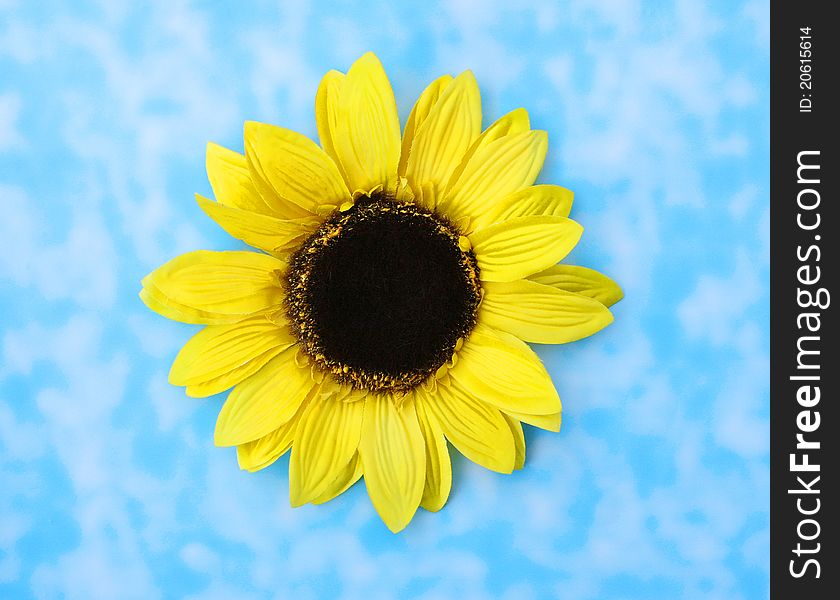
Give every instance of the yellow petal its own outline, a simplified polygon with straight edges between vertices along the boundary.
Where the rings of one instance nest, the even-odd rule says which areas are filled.
[[[472,396],[510,413],[543,414],[552,414],[560,411],[560,400],[549,376],[537,355],[523,342],[514,336],[498,331],[480,323],[474,329],[458,354],[458,360],[448,374],[461,388]]]
[[[447,185],[449,189],[459,178],[471,161],[476,152],[484,148],[489,144],[504,137],[524,133],[530,131],[530,121],[527,111],[523,108],[518,108],[502,116],[487,128],[474,142],[464,155],[460,163],[453,172]]]
[[[214,378],[186,385],[185,392],[187,396],[195,398],[208,397],[223,392],[256,373],[266,364],[283,350],[282,346],[268,350],[244,364]]]
[[[553,216],[532,216],[530,217],[519,217],[478,230],[469,235],[480,271],[480,278],[484,281],[511,281],[522,278],[545,269],[565,257],[574,247],[581,237],[583,229],[579,224],[565,217]]]
[[[607,326],[614,319],[609,310],[597,300],[581,295],[527,280],[518,280],[509,282],[486,282],[482,284],[485,293],[481,305],[480,320],[494,329],[508,332],[527,342],[551,344],[567,343],[589,336]]]
[[[469,153],[465,157],[467,163],[475,151],[483,148],[487,145],[503,137],[520,134],[530,130],[530,120],[527,111],[523,108],[517,108],[499,118],[482,133],[471,148]]]
[[[316,93],[315,112],[318,133],[322,148],[331,157],[338,167],[340,172],[342,171],[336,150],[334,141],[338,117],[338,112],[337,108],[341,87],[345,77],[343,73],[335,70],[331,70],[323,76]]]
[[[272,465],[288,451],[291,445],[272,455],[264,461],[259,463],[251,462],[242,449],[253,443],[259,442],[259,439],[257,441],[242,445],[237,446],[237,461],[240,468],[242,470],[254,473],[266,468]]]
[[[316,385],[312,380],[309,368],[298,368],[295,358],[298,346],[291,346],[283,351],[255,374],[234,388],[224,405],[217,420],[215,432],[215,443],[219,446],[230,446],[242,444],[258,439],[277,429],[292,418],[302,403]]]
[[[327,502],[342,494],[360,479],[363,473],[362,465],[358,451],[345,468],[340,473],[334,481],[328,485],[322,494],[316,498],[312,500],[312,504],[322,504]]]
[[[428,402],[433,402],[421,388],[415,388],[415,404],[418,421],[425,441],[426,457],[426,471],[424,488],[421,503],[423,508],[432,512],[438,512],[445,504],[451,491],[452,475],[451,461],[444,433],[435,417],[427,407]]]
[[[198,333],[181,349],[170,370],[169,382],[174,385],[189,386],[208,382],[226,376],[226,385],[211,393],[217,393],[234,385],[253,373],[281,351],[295,343],[296,339],[286,327],[282,327],[270,321],[262,314],[234,324],[208,326]]]
[[[314,398],[302,417],[299,433],[296,438],[291,454],[289,475],[290,483],[290,498],[292,506],[298,506],[318,499],[345,470],[358,448],[362,427],[365,401],[353,402],[343,402],[332,396]]]
[[[415,189],[422,185],[431,184],[437,189],[442,190],[454,170],[480,133],[482,116],[480,95],[477,83],[471,71],[466,71],[461,74],[446,88],[425,119],[415,131],[405,174],[410,185]]]
[[[210,183],[217,201],[223,205],[262,214],[271,215],[273,211],[264,201],[252,181],[245,156],[211,142],[207,144],[206,155],[206,169]]]
[[[240,468],[252,472],[260,470],[270,465],[289,450],[294,440],[301,415],[307,405],[308,399],[301,406],[291,419],[273,431],[258,439],[237,446],[237,457]],[[313,388],[309,395],[311,397],[318,388]]]
[[[522,425],[520,421],[508,415],[503,413],[503,416],[509,426],[515,442],[516,459],[515,460],[514,469],[518,470],[523,468],[526,456],[526,447],[523,429]]]
[[[146,306],[155,312],[167,318],[184,323],[199,324],[217,324],[232,323],[242,319],[242,315],[225,315],[203,311],[175,302],[163,294],[152,285],[148,284],[140,291],[139,296]]]
[[[556,432],[560,430],[561,425],[562,415],[560,411],[546,415],[533,415],[525,413],[519,413],[512,411],[506,411],[504,412],[512,418],[527,424],[546,430]]]
[[[475,218],[510,194],[533,184],[542,167],[547,149],[547,134],[543,131],[530,131],[503,137],[488,144],[474,153],[458,178],[445,192],[438,208],[451,219]]]
[[[545,215],[569,217],[574,195],[572,191],[560,186],[547,184],[530,186],[508,195],[492,206],[488,206],[486,210],[474,216],[471,221],[471,228],[478,229],[515,218],[536,215]]]
[[[597,271],[583,267],[571,265],[556,265],[528,277],[532,281],[592,298],[608,307],[623,299],[623,291],[613,280]]]
[[[409,400],[397,408],[392,398],[386,395],[372,394],[366,399],[363,431],[359,449],[364,467],[366,488],[373,504],[382,519],[391,531],[396,533],[406,527],[413,517],[422,498],[425,482],[425,445],[413,402]]]
[[[373,53],[368,52],[356,61],[349,70],[341,86],[335,135],[333,140],[336,153],[346,175],[349,189],[355,196],[361,193],[367,193],[380,186],[392,191],[397,187],[397,173],[400,151],[400,126],[393,91],[381,63]]]
[[[415,133],[425,120],[445,89],[453,80],[452,76],[447,74],[436,79],[423,91],[413,107],[405,126],[402,141],[400,160],[398,168],[398,174],[404,177]]]
[[[215,202],[196,194],[196,199],[202,210],[230,235],[254,247],[270,252],[280,253],[291,250],[295,246],[299,244],[319,226],[321,220],[315,217],[290,220],[285,220],[228,206]]]
[[[314,214],[327,214],[349,199],[349,193],[336,164],[320,147],[307,137],[291,130],[267,124],[250,121],[245,124],[245,140],[246,156],[253,179],[265,202],[278,211],[288,212],[297,209],[293,214],[305,217]]]
[[[398,186],[395,192],[395,197],[398,201],[403,202],[410,202],[414,201],[417,197],[413,190],[408,186],[407,182],[404,178],[400,178]]]
[[[147,291],[147,295],[141,295],[148,306],[166,316],[173,314],[176,319],[184,308],[195,310],[196,322],[228,322],[238,320],[255,313],[262,312],[282,304],[284,295],[277,273],[285,269],[285,263],[265,254],[242,251],[195,251],[177,257],[157,269],[144,278],[142,285]],[[170,304],[175,308],[171,314],[165,307]]]
[[[430,209],[434,209],[439,195],[439,190],[434,184],[430,183],[419,185],[417,185],[413,188],[408,187],[405,189],[411,189],[414,196],[414,202],[419,205]]]
[[[488,469],[503,473],[509,473],[513,470],[515,462],[515,444],[510,428],[498,409],[489,405],[468,393],[456,382],[452,382],[448,385],[438,384],[437,391],[427,404],[427,409],[434,415],[448,440],[467,458]]]

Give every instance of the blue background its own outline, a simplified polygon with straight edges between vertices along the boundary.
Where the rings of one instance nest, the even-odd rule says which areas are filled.
[[[768,285],[769,19],[767,2],[637,2],[632,0],[392,2],[187,3],[39,2],[0,0],[0,483],[0,597],[139,598],[363,597],[484,598],[765,598],[768,594]],[[420,512],[408,529],[394,537],[377,518],[361,484],[328,506],[288,508],[287,458],[255,476],[238,470],[234,451],[213,447],[211,430],[223,397],[195,400],[165,382],[170,362],[195,328],[167,321],[144,308],[136,297],[143,274],[184,250],[239,247],[198,210],[192,193],[210,193],[204,170],[204,144],[209,139],[240,150],[243,120],[264,120],[314,135],[313,99],[320,76],[330,68],[344,69],[368,49],[376,51],[391,76],[403,120],[424,85],[440,74],[473,68],[482,88],[486,124],[514,107],[528,107],[534,127],[549,131],[549,157],[540,181],[564,184],[577,192],[573,215],[587,230],[569,261],[601,269],[623,284],[627,298],[615,307],[616,323],[589,340],[561,347],[538,347],[564,400],[564,425],[559,435],[529,428],[526,469],[508,477],[491,473],[455,456],[453,496],[440,514]]]

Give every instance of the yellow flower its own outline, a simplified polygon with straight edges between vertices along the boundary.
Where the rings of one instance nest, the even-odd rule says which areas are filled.
[[[373,505],[392,532],[404,529],[420,506],[435,512],[445,504],[452,484],[448,442],[469,459],[493,471],[508,473],[523,466],[525,451],[522,423],[558,432],[562,405],[547,371],[527,343],[565,343],[591,335],[613,321],[608,307],[623,297],[619,287],[606,276],[582,267],[558,264],[579,241],[583,228],[569,217],[573,194],[557,185],[534,185],[547,151],[547,133],[531,129],[526,110],[513,110],[483,131],[479,89],[472,72],[438,78],[419,96],[401,136],[393,90],[377,57],[368,52],[345,74],[330,70],[319,85],[314,106],[321,146],[291,130],[255,122],[245,123],[245,155],[209,143],[206,164],[216,201],[197,196],[198,203],[226,232],[263,251],[190,252],[165,264],[143,279],[142,299],[151,309],[173,320],[207,325],[182,348],[171,369],[170,383],[185,386],[188,396],[209,396],[233,387],[218,417],[214,439],[218,446],[236,446],[240,468],[256,472],[291,450],[289,477],[291,505],[327,502],[363,477]]]

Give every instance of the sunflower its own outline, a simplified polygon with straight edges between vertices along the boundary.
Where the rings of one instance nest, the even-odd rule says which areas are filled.
[[[482,467],[505,474],[522,467],[526,456],[522,424],[559,431],[562,405],[550,377],[528,343],[567,343],[593,334],[613,321],[608,307],[623,297],[614,281],[588,268],[558,264],[578,242],[583,228],[569,217],[573,193],[557,185],[533,185],[547,153],[547,133],[531,129],[527,112],[521,108],[504,115],[483,131],[479,89],[471,71],[436,79],[421,93],[401,134],[394,94],[378,57],[367,52],[345,73],[328,71],[316,92],[315,107],[320,146],[301,134],[265,123],[247,122],[244,127],[245,155],[211,144],[207,147],[207,170],[216,201],[197,196],[198,205],[229,234],[262,251],[195,251],[176,257],[144,278],[140,296],[149,308],[170,319],[206,326],[185,344],[172,365],[169,381],[194,397],[206,397],[233,388],[218,415],[214,443],[234,447],[242,470],[262,470],[290,450],[290,504],[323,503],[337,496],[363,477],[372,503],[387,526],[396,533],[409,523],[419,506],[435,512],[447,502],[452,476],[448,443]]]

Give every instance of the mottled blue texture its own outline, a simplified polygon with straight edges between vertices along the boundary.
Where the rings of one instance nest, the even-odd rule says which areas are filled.
[[[36,2],[0,0],[0,315],[0,597],[141,598],[171,597],[388,598],[765,598],[768,593],[768,129],[768,2],[637,2],[632,0],[391,2],[184,3]],[[210,193],[203,165],[207,139],[241,150],[244,119],[270,121],[314,136],[313,98],[320,76],[330,68],[343,69],[368,49],[376,51],[391,75],[403,119],[423,86],[441,73],[473,69],[482,88],[486,123],[519,105],[530,109],[533,126],[549,131],[550,155],[540,181],[561,183],[577,191],[573,215],[587,230],[570,260],[606,271],[624,286],[627,298],[615,307],[616,323],[590,340],[561,347],[539,347],[564,401],[564,427],[558,435],[529,428],[526,469],[508,477],[487,472],[457,456],[452,498],[439,514],[421,512],[405,532],[394,537],[377,518],[361,484],[325,507],[288,508],[287,459],[256,475],[239,472],[233,450],[213,447],[211,430],[223,397],[196,401],[165,381],[177,349],[196,328],[167,321],[145,309],[137,297],[141,276],[172,256],[190,249],[239,247],[198,210],[192,193]]]

